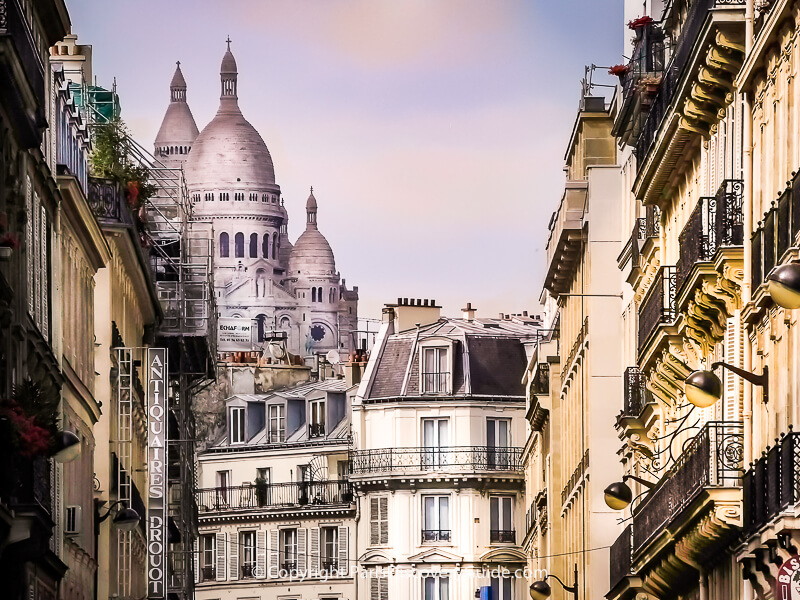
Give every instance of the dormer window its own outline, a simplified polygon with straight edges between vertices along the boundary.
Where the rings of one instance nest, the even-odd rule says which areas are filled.
[[[230,442],[232,444],[245,443],[245,409],[242,407],[233,407],[230,409],[229,418]]]
[[[325,436],[325,400],[315,400],[310,402],[310,428],[309,437],[313,438]]]
[[[285,441],[285,419],[284,406],[279,404],[269,406],[269,443],[280,443]]]
[[[450,388],[450,363],[448,354],[449,348],[441,347],[424,347],[422,350],[422,393],[429,393],[438,394],[447,393]]]

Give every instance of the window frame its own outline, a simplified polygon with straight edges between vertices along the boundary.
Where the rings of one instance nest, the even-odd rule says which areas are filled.
[[[455,345],[452,339],[439,336],[435,336],[420,341],[418,354],[419,368],[419,391],[421,395],[448,395],[453,393],[454,351]],[[436,356],[432,371],[427,371],[426,362],[430,352]]]
[[[257,534],[256,530],[247,529],[249,530],[239,530],[238,535],[239,551],[238,556],[239,560],[240,578],[245,579],[255,578],[255,573],[257,565]],[[247,540],[251,540],[253,544],[249,544]],[[248,560],[248,553],[250,557]]]
[[[433,574],[422,577],[422,596],[423,600],[450,600],[450,577],[445,575],[434,575]],[[432,589],[433,593],[429,595],[428,582],[430,581],[433,587]],[[442,583],[445,583],[445,593],[443,593]]]
[[[286,436],[286,415],[285,406],[279,402],[274,404],[269,404],[267,408],[268,430],[268,443],[281,443],[285,442]],[[276,431],[279,439],[273,439],[273,420],[278,420],[278,427]],[[273,416],[273,410],[276,409],[280,414],[276,416]]]
[[[515,501],[514,496],[498,494],[490,496],[490,544],[514,544],[516,533],[514,519]],[[496,512],[493,505],[497,505]],[[506,537],[510,532],[510,538]],[[508,528],[504,527],[507,522]]]
[[[320,526],[320,568],[326,571],[337,570],[339,567],[338,563],[339,543],[339,526]],[[326,540],[326,534],[331,533],[332,540]],[[330,555],[327,551],[330,545],[331,551]]]
[[[229,409],[229,442],[231,445],[238,444],[243,444],[247,442],[246,429],[246,408],[243,406],[231,406]],[[234,438],[234,431],[235,425],[241,437],[235,441]]]
[[[293,527],[288,528],[281,528],[279,531],[279,549],[280,557],[279,562],[280,566],[280,570],[285,570],[289,572],[297,570],[299,549],[298,540],[298,529]],[[290,562],[286,558],[291,555],[294,561]],[[287,536],[291,536],[292,540],[287,540]],[[287,541],[289,542],[287,546]]]
[[[424,494],[421,498],[423,528],[421,534],[423,544],[451,544],[452,540],[452,527],[451,496],[448,494]],[[442,528],[442,505],[444,502],[446,521],[446,527]],[[432,517],[429,519],[429,500],[432,511]],[[429,525],[436,525],[431,529]]]

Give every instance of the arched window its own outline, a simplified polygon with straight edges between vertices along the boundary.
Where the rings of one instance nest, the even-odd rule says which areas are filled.
[[[318,303],[323,301],[323,298],[322,287],[318,287],[317,290]]]
[[[242,232],[238,232],[235,236],[235,257],[240,258],[244,257],[244,236]]]
[[[250,258],[257,258],[258,254],[258,236],[256,233],[252,233],[250,237],[249,248],[250,254]]]
[[[272,254],[273,260],[277,259],[278,257],[279,241],[279,237],[277,233],[273,236],[272,249]]]
[[[269,241],[269,234],[265,233],[263,236],[262,243],[262,257],[266,259],[267,257],[268,259]]]
[[[317,300],[316,287],[312,287],[312,302],[316,302]]]
[[[221,232],[219,240],[219,253],[220,257],[229,257],[229,234],[225,232]]]
[[[256,318],[257,324],[257,331],[258,335],[257,340],[259,342],[264,342],[265,338],[265,325],[266,315],[262,314],[258,314]]]

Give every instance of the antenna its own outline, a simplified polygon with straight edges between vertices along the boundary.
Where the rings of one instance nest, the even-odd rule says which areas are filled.
[[[331,350],[326,353],[325,357],[328,363],[333,365],[340,364],[341,360],[340,354],[335,350]]]

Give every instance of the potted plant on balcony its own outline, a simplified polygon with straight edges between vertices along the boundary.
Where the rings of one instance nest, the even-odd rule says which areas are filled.
[[[32,458],[47,456],[52,450],[57,431],[58,403],[59,399],[58,394],[44,392],[39,385],[29,380],[15,387],[13,398],[0,400],[0,437],[3,446],[13,454],[18,454],[23,457]]]
[[[4,232],[0,237],[0,260],[6,261],[9,260],[13,253],[13,250],[18,249],[20,245],[18,237],[13,232]]]
[[[643,77],[638,83],[639,87],[641,93],[646,94],[653,96],[657,93],[659,87],[661,82],[661,75],[651,75]]]
[[[624,79],[629,69],[628,65],[621,64],[617,64],[609,68],[608,73],[611,75],[618,76],[621,85],[624,81]]]

